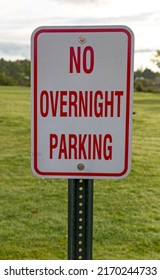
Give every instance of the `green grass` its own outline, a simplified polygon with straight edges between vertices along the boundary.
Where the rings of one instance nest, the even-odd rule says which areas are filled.
[[[0,87],[0,96],[1,100],[0,105],[0,153],[1,157],[0,166],[0,259],[67,259],[67,180],[59,179],[39,179],[32,174],[30,166],[30,92],[29,88],[12,87]],[[160,259],[160,144],[159,146],[160,132],[159,126],[160,120],[160,94],[144,93],[135,93],[134,98],[134,109],[137,113],[133,117],[133,125],[132,170],[129,176],[125,179],[119,181],[103,180],[95,180],[94,185],[94,225],[93,248],[93,259]]]

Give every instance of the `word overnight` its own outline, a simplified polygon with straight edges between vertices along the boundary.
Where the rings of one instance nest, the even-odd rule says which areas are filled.
[[[124,95],[124,92],[120,90],[111,91],[107,91],[96,90],[95,92],[91,91],[77,91],[73,90],[69,91],[65,90],[57,91],[49,90],[51,91],[42,90],[40,94],[40,115],[45,118],[49,115],[53,117],[94,117],[98,118],[103,117],[121,117],[121,105],[122,99]]]

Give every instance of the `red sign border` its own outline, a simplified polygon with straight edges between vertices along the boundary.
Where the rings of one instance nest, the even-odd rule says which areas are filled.
[[[68,28],[53,28],[43,27],[36,31],[33,37],[33,47],[34,55],[33,59],[34,75],[33,74],[34,82],[33,90],[34,92],[34,96],[33,101],[34,99],[33,127],[34,127],[33,131],[34,139],[33,143],[34,153],[34,158],[33,162],[35,174],[45,177],[45,176],[50,177],[73,177],[71,178],[77,177],[81,178],[84,177],[91,178],[98,177],[96,178],[107,177],[113,177],[117,178],[122,177],[129,171],[129,140],[130,132],[129,134],[130,128],[130,110],[131,88],[131,71],[132,43],[132,37],[131,33],[128,28],[123,27],[117,28],[119,27],[97,27],[91,28],[89,27],[85,28],[81,27],[73,28],[72,27]],[[126,86],[126,119],[125,142],[125,153],[124,168],[122,172],[118,173],[112,172],[114,173],[103,173],[97,172],[99,173],[81,172],[43,172],[38,169],[38,152],[37,148],[38,140],[37,132],[38,127],[37,114],[37,72],[38,68],[37,66],[38,60],[37,55],[38,51],[38,36],[43,33],[76,33],[91,32],[121,32],[126,34],[128,39],[127,58],[127,63]]]

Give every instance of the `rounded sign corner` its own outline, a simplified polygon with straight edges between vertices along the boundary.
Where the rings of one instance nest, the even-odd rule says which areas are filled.
[[[119,178],[116,179],[121,179],[119,180],[124,179],[130,174],[131,170],[131,166],[127,167],[126,167],[120,175]]]
[[[40,171],[36,166],[32,165],[31,164],[31,169],[33,174],[37,177],[40,178],[44,178],[45,176],[44,177],[43,172]]]
[[[34,38],[38,37],[39,34],[42,33],[45,28],[44,26],[40,26],[36,28],[35,28],[31,34],[31,41],[34,41]]]
[[[130,34],[134,39],[134,33],[132,29],[126,25],[122,25],[121,27],[123,31],[124,32],[128,34]]]

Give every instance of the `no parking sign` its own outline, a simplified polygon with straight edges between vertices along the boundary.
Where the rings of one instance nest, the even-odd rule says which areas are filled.
[[[97,178],[115,179],[122,178],[129,173],[131,164],[131,133],[132,111],[133,73],[133,34],[129,28],[124,26],[99,26],[95,27],[42,27],[35,30],[32,35],[32,170],[36,175],[44,177],[86,178],[90,179]]]

